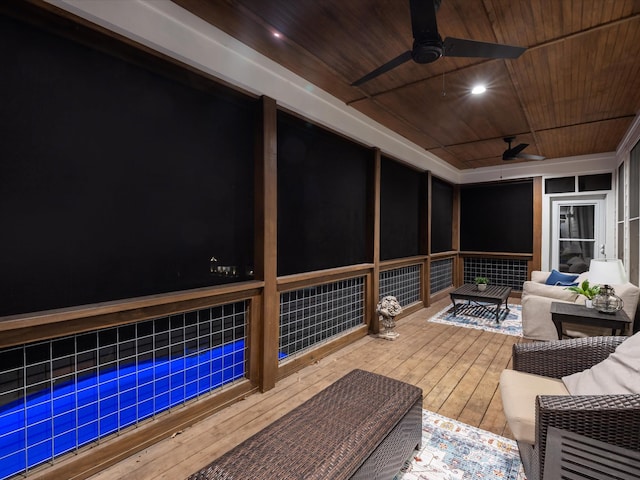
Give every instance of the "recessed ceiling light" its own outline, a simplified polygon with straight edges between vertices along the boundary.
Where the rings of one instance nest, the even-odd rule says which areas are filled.
[[[277,32],[273,32],[273,36],[277,38],[281,38],[282,37],[281,33]]]
[[[484,93],[486,91],[486,87],[483,85],[475,85],[471,91],[472,94],[477,95]]]

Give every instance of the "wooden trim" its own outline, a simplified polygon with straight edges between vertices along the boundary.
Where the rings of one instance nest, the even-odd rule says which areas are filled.
[[[500,252],[480,252],[462,251],[459,253],[461,257],[474,257],[493,258],[516,259],[529,259],[535,255],[531,253],[522,253]]]
[[[209,297],[227,295],[236,293],[241,295],[245,292],[250,292],[263,287],[263,281],[249,281],[217,286],[199,288],[176,292],[166,293],[98,303],[38,312],[0,317],[0,331],[10,330],[16,328],[22,328],[26,326],[34,326],[67,321],[81,318],[86,319],[112,313],[130,311],[152,306],[171,305],[177,303]]]
[[[345,267],[339,267],[331,269],[309,272],[278,277],[278,292],[283,292],[295,290],[306,287],[329,283],[340,280],[364,276],[373,269],[373,264],[361,264]]]
[[[277,283],[277,106],[275,100],[263,96],[262,103],[259,141],[256,157],[256,178],[255,182],[256,202],[256,266],[260,276],[264,281],[261,322],[262,330],[262,356],[260,382],[260,388],[263,392],[275,387],[278,363],[279,323],[279,299]]]
[[[424,259],[422,270],[423,273],[422,278],[422,307],[426,308],[431,304],[430,285],[431,259],[428,257]]]
[[[380,255],[380,237],[381,221],[380,217],[381,205],[381,172],[382,158],[380,150],[376,148],[374,151],[374,162],[372,178],[369,183],[370,193],[370,206],[371,210],[368,215],[371,224],[370,233],[370,237],[372,244],[372,252],[371,259],[373,263],[372,273],[369,282],[367,282],[367,298],[364,300],[368,311],[365,318],[371,332],[377,334],[380,329],[378,316],[376,313],[376,307],[379,300],[380,285],[379,278],[381,268]]]
[[[408,257],[400,259],[389,260],[380,262],[380,271],[385,271],[406,266],[422,264],[428,257],[427,255],[417,255],[419,256]]]
[[[377,299],[379,295],[379,281],[376,285],[377,290],[374,291],[373,282],[373,275],[372,270],[366,273],[364,281],[365,283],[364,314],[365,322],[371,332],[371,325],[373,321],[377,322],[378,320],[376,312],[377,308]],[[379,279],[379,273],[377,277]]]
[[[447,258],[457,257],[459,253],[458,251],[450,251],[446,252],[442,252],[431,254],[430,257],[431,260],[439,260]]]
[[[464,282],[464,258],[459,254],[454,261],[454,287],[460,287]]]
[[[542,177],[534,177],[533,182],[533,255],[528,264],[528,276],[530,279],[531,272],[535,270],[541,270],[542,246],[542,212],[543,190],[543,184]]]
[[[40,472],[36,472],[34,476],[41,480],[58,480],[62,478],[72,480],[78,480],[85,479],[166,438],[245,398],[257,390],[249,381],[245,382],[221,391],[213,396],[194,401],[185,408],[173,410],[166,414],[162,414],[150,421],[145,422],[122,433],[116,437],[105,440],[78,455],[63,457]]]
[[[6,317],[0,321],[0,348],[15,345],[53,338],[160,317],[175,313],[189,311],[247,299],[260,294],[263,283],[259,281],[254,281],[216,287],[210,287],[169,294],[156,295],[120,301],[102,303],[89,306],[41,312],[30,316],[24,315]]]
[[[263,316],[264,308],[262,295],[257,295],[252,297],[248,305],[247,318],[247,339],[248,351],[246,372],[250,381],[254,385],[261,385],[262,346],[263,332],[262,326],[263,324]]]
[[[432,180],[433,178],[432,174],[429,170],[426,175],[427,175],[427,190],[426,194],[427,198],[427,204],[426,208],[427,220],[426,233],[427,253],[431,256],[432,234],[432,214],[433,192],[433,184]]]

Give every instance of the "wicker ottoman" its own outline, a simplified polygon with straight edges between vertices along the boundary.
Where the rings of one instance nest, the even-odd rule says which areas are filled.
[[[213,479],[236,480],[332,479],[392,479],[421,441],[422,390],[412,385],[363,370],[354,370],[290,412],[234,448],[198,472],[190,476],[189,480]]]

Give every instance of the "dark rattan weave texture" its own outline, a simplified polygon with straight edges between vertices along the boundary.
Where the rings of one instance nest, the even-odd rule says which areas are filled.
[[[513,345],[513,368],[516,370],[554,378],[558,378],[582,371],[606,359],[626,337],[615,337],[590,337],[559,341],[523,343]]]
[[[534,446],[518,443],[526,475],[529,480],[538,480],[545,467],[545,448],[548,429],[554,427],[634,451],[640,451],[640,394],[625,395],[571,396],[538,396],[536,404],[536,442]],[[587,369],[605,359],[626,337],[592,337],[578,339],[518,344],[513,347],[513,369],[534,374],[557,378]]]
[[[354,370],[307,401],[231,450],[198,472],[190,476],[188,480],[219,479],[286,480],[343,479],[352,478],[363,465],[370,470],[373,463],[381,463],[397,472],[412,450],[421,442],[421,415],[415,414],[422,409],[422,391],[415,386],[363,370]],[[375,462],[366,462],[378,448],[394,450],[390,454],[377,452],[373,457],[379,459]],[[368,478],[389,478],[374,472]],[[388,464],[391,458],[398,467]],[[383,442],[389,436],[391,441]],[[379,458],[388,459],[381,462]]]

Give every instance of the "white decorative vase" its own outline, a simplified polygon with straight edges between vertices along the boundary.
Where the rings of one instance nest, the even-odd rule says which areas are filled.
[[[485,291],[487,287],[487,284],[477,284],[477,287],[478,291]]]
[[[586,299],[585,302],[585,307],[588,308],[593,308],[593,301],[590,299]]]
[[[381,323],[385,330],[381,332],[378,335],[379,338],[383,338],[387,340],[395,340],[400,334],[394,331],[395,326],[394,317],[392,316],[382,316],[381,314],[380,319]]]

